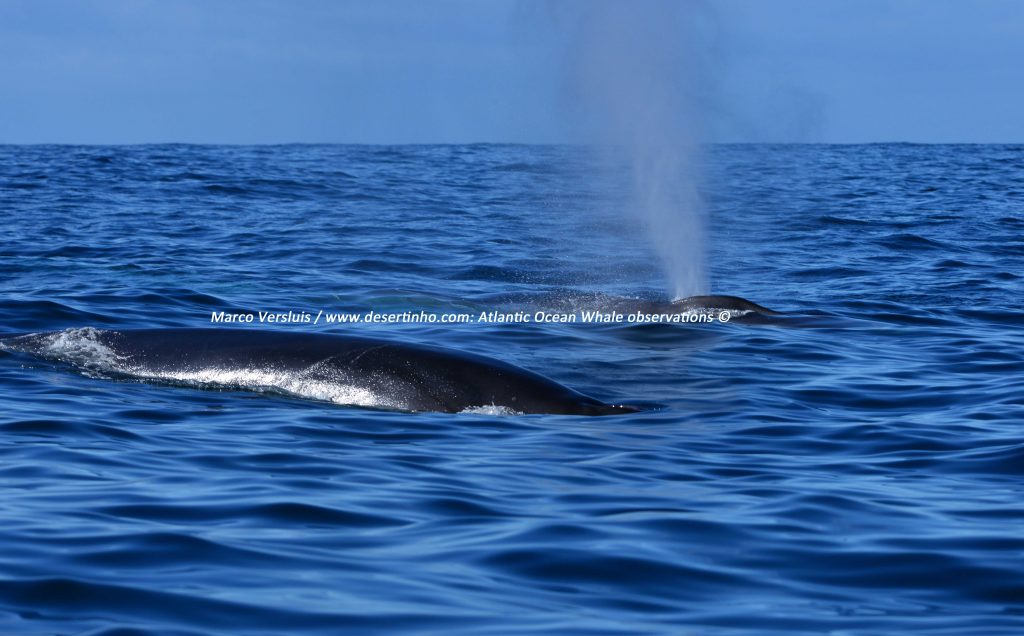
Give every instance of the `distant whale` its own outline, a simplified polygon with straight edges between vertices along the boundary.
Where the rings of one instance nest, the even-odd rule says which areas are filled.
[[[408,411],[457,412],[491,408],[527,414],[611,415],[637,412],[640,408],[605,403],[582,394],[538,374],[496,360],[452,350],[412,344],[337,335],[230,329],[150,329],[117,331],[85,328],[3,338],[0,348],[30,354],[106,375],[194,386],[266,390],[349,405]]]
[[[723,295],[699,295],[674,300],[667,304],[663,303],[656,305],[659,311],[686,311],[702,309],[715,310],[725,310],[735,312],[753,313],[765,316],[778,316],[783,314],[737,296]]]
[[[632,298],[566,289],[561,291],[523,292],[490,296],[484,299],[490,308],[496,306],[516,309],[526,306],[532,308],[569,313],[588,311],[652,314],[674,314],[690,312],[711,311],[717,312],[726,311],[730,312],[729,318],[755,322],[765,322],[767,317],[783,316],[784,314],[737,296],[725,295],[703,295],[681,298],[671,301]]]

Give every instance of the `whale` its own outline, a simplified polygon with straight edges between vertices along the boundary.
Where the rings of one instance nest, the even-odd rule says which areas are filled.
[[[0,338],[0,349],[69,365],[86,373],[116,379],[131,379],[204,388],[247,389],[322,400],[344,405],[399,411],[452,413],[469,411],[598,416],[634,413],[642,409],[631,405],[604,403],[541,375],[489,357],[426,345],[342,335],[249,329],[179,328],[110,330],[87,327]]]
[[[667,312],[673,311],[722,310],[744,314],[754,314],[762,316],[782,316],[782,312],[773,310],[741,297],[728,295],[700,295],[676,299],[667,304],[663,303],[657,306],[660,311]]]
[[[652,314],[672,314],[703,311],[730,312],[729,318],[753,322],[770,322],[770,318],[788,315],[741,297],[732,295],[700,295],[667,300],[642,299],[566,289],[558,291],[506,293],[484,297],[487,307],[506,307],[510,310],[525,307],[568,313],[591,311]]]

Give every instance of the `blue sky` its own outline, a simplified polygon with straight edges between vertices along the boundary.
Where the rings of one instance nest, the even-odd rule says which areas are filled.
[[[132,143],[155,142],[238,143],[319,142],[392,143],[469,142],[554,142],[587,140],[576,121],[583,100],[596,98],[572,91],[573,77],[590,54],[612,55],[592,38],[581,46],[580,24],[590,19],[598,0],[101,0],[0,0],[0,142]],[[637,3],[641,24],[668,24],[647,40],[633,69],[671,53],[689,58],[666,72],[664,83],[677,83],[699,104],[698,113],[682,109],[677,120],[711,141],[930,142],[1024,142],[1024,3],[1013,0],[723,0],[695,3],[650,0]],[[611,72],[604,90],[618,100],[644,100],[643,87]],[[616,29],[631,20],[618,6],[602,29]]]

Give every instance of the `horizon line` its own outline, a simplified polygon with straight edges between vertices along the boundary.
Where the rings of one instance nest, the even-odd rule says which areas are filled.
[[[208,142],[180,141],[111,142],[14,142],[0,141],[0,147],[64,146],[89,147],[191,146],[251,147],[256,146],[277,147],[284,146],[485,146],[618,147],[626,144],[585,143],[577,142],[522,142],[500,141],[446,142],[357,142],[335,141]],[[697,146],[737,146],[741,145],[774,146],[852,146],[875,145],[917,145],[928,146],[951,145],[1024,145],[1024,141],[847,141],[840,142],[830,141],[714,141],[698,143]]]

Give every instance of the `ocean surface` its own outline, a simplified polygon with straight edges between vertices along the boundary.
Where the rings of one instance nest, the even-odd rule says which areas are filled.
[[[1024,620],[1024,145],[713,146],[704,157],[709,224],[708,260],[713,292],[741,296],[786,314],[771,320],[659,325],[526,323],[254,324],[240,327],[363,335],[454,348],[522,366],[604,401],[648,405],[643,413],[600,417],[490,413],[410,413],[336,405],[312,396],[104,378],[60,362],[0,350],[0,633],[7,634],[665,634],[1022,634]],[[84,328],[207,327],[214,312],[479,312],[599,307],[608,299],[665,300],[666,278],[629,203],[629,173],[581,148],[501,145],[427,146],[120,146],[0,146],[0,335]]]

